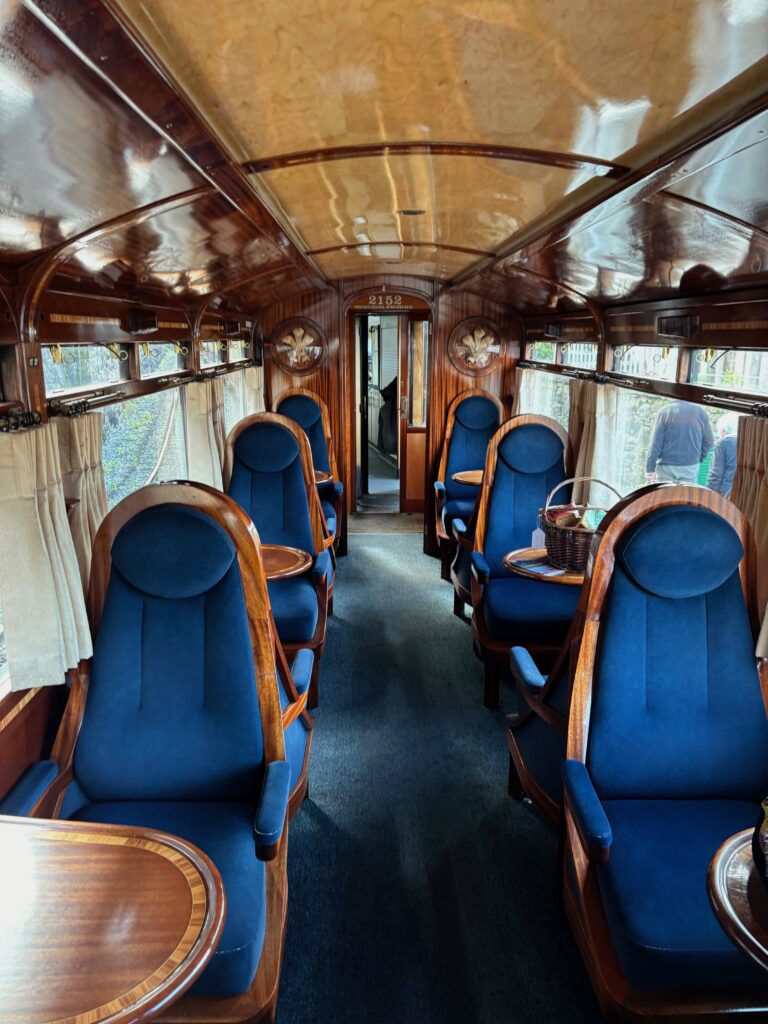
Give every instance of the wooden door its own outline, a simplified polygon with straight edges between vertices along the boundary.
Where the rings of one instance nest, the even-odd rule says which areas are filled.
[[[430,335],[430,322],[423,313],[415,312],[400,317],[400,441],[399,461],[400,481],[400,511],[408,513],[423,513],[425,508],[426,421],[428,405],[428,359]]]

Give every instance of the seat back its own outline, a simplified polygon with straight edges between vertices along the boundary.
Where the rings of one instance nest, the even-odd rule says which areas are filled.
[[[282,734],[274,734],[279,725],[279,701],[266,593],[257,535],[235,504],[211,489],[190,485],[159,485],[130,496],[107,517],[96,539],[90,601],[95,640],[87,699],[74,753],[74,776],[89,801],[188,800],[256,802],[265,760],[283,756]],[[219,512],[218,517],[183,500],[191,493]],[[143,492],[158,492],[149,496],[154,503],[141,508]],[[241,535],[227,527],[226,518],[234,522]]]
[[[538,514],[551,490],[565,479],[566,434],[557,423],[545,417],[529,415],[510,420],[497,431],[489,446],[477,522],[475,549],[483,553],[490,567],[492,577],[509,577],[502,563],[503,556],[511,550],[530,546],[532,534],[537,526]],[[559,503],[569,501],[569,488],[563,488],[554,499]]]
[[[279,398],[276,409],[278,413],[295,421],[304,430],[310,445],[314,468],[336,476],[331,464],[330,434],[327,409],[320,399],[310,392],[303,389],[293,389]]]
[[[502,412],[498,399],[488,393],[479,390],[458,396],[458,401],[450,408],[446,436],[445,466],[441,478],[445,482],[447,500],[475,499],[477,492],[477,487],[456,482],[451,478],[457,472],[480,469],[484,466],[488,444],[501,422]]]
[[[741,576],[746,541],[751,550],[751,533],[738,512],[724,500],[692,488],[668,488],[655,496],[650,510],[622,530],[609,545],[607,532],[596,555],[593,578],[615,558],[600,612],[600,642],[592,673],[587,764],[601,798],[684,799],[762,799],[768,787],[768,727],[754,656],[755,637]],[[691,495],[685,503],[673,504],[672,494]]]
[[[322,550],[317,499],[309,444],[303,431],[293,420],[274,414],[260,413],[242,420],[228,436],[224,476],[225,490],[245,511],[253,521],[263,542],[296,547],[313,554]]]

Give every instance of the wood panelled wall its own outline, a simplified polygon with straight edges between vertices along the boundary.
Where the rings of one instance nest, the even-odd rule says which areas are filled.
[[[385,279],[355,278],[342,281],[338,291],[308,292],[270,305],[259,313],[257,327],[268,341],[276,326],[290,317],[305,316],[318,323],[327,336],[328,349],[325,361],[318,372],[304,377],[289,376],[276,365],[268,348],[265,357],[265,384],[267,407],[273,409],[280,395],[291,387],[305,387],[318,393],[329,406],[339,471],[345,486],[347,512],[352,512],[355,465],[355,342],[347,309],[357,295],[381,290],[383,283],[388,291],[401,291],[425,298],[432,310],[432,339],[429,370],[429,405],[427,418],[425,491],[425,551],[436,554],[433,514],[433,487],[444,436],[447,408],[454,397],[462,391],[476,386],[483,387],[500,397],[509,414],[514,386],[514,369],[519,359],[522,331],[518,319],[504,306],[475,294],[459,290],[438,293],[432,281],[392,275]],[[478,316],[487,317],[499,326],[505,340],[505,356],[501,365],[487,376],[475,377],[459,372],[448,359],[447,345],[453,328],[464,319]],[[346,544],[346,520],[342,526],[342,545]]]

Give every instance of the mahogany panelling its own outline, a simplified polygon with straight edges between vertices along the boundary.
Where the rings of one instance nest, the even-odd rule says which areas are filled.
[[[51,714],[54,703],[51,686],[9,694],[0,701],[0,800],[4,797],[27,768],[41,758],[46,744]]]
[[[192,334],[193,324],[183,307],[152,304],[105,296],[53,291],[47,291],[42,300],[37,332],[40,343],[89,344],[120,342],[127,343],[133,340],[148,340],[152,342],[189,340]],[[129,310],[139,308],[157,316],[157,331],[134,339],[128,329]]]
[[[597,326],[594,319],[591,315],[553,315],[549,317],[531,318],[525,320],[525,338],[527,342],[544,341],[554,340],[546,333],[548,325],[557,324],[561,327],[562,333],[557,340],[573,343],[588,342],[596,342],[598,338]]]
[[[768,339],[768,297],[758,297],[754,295],[750,297],[724,296],[720,299],[682,298],[653,303],[645,303],[630,307],[617,307],[606,311],[606,316],[610,342],[615,345],[657,344],[673,346],[684,344],[699,348],[765,347]],[[688,340],[660,337],[657,332],[657,321],[660,316],[682,316],[695,313],[693,320],[695,332]]]

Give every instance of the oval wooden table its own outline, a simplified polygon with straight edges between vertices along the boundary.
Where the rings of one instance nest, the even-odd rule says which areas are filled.
[[[0,817],[0,1020],[5,1024],[127,1024],[147,1021],[176,1001],[202,973],[218,944],[225,919],[225,899],[221,878],[211,861],[192,845],[164,833],[128,827],[6,817]]]
[[[315,469],[314,474],[316,483],[325,482],[330,481],[332,478],[330,473],[319,469]]]
[[[452,474],[451,479],[455,482],[462,484],[476,486],[481,486],[483,477],[484,470],[480,469],[478,470],[468,470],[462,471]]]
[[[768,970],[768,892],[759,877],[752,855],[752,842],[753,830],[749,829],[733,836],[722,845],[713,858],[709,867],[707,884],[710,901],[719,923],[733,943],[762,968]]]
[[[529,579],[534,579],[542,582],[574,586],[581,586],[584,581],[584,574],[568,570],[560,570],[548,563],[546,548],[530,548],[515,549],[507,553],[502,560],[505,569],[514,574]]]
[[[267,580],[273,580],[300,575],[311,567],[313,559],[309,553],[294,547],[263,543],[261,546],[264,569]]]

